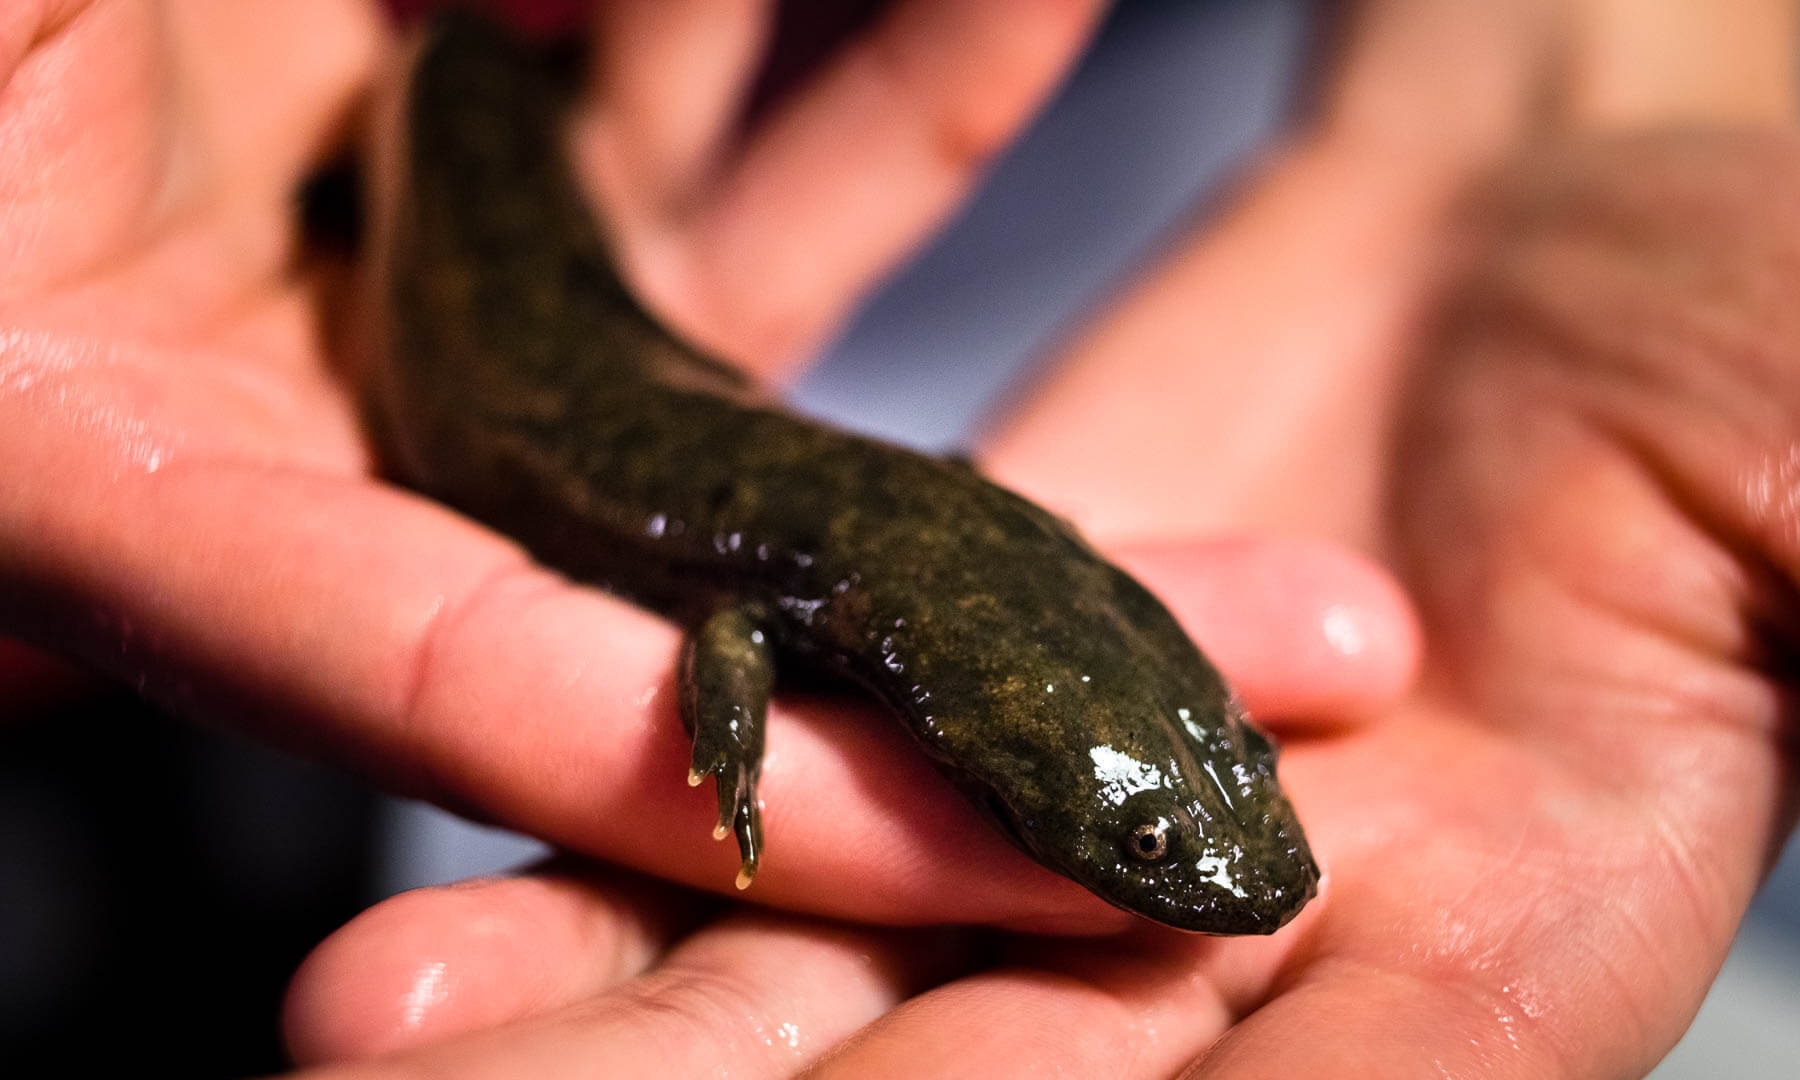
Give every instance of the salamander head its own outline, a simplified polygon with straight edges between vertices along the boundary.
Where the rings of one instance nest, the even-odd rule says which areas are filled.
[[[1275,781],[1276,750],[1222,693],[1215,715],[1203,718],[1182,707],[1169,722],[1146,722],[1125,726],[1101,723],[1083,752],[1063,755],[1055,784],[1022,783],[990,800],[1006,828],[1031,855],[1119,907],[1183,930],[1222,934],[1268,934],[1285,924],[1316,894],[1319,872],[1293,809]],[[1050,786],[1061,790],[1056,799],[1041,796]]]

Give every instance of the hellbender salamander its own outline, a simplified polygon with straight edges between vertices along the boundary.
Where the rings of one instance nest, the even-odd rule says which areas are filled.
[[[543,563],[662,612],[689,628],[681,671],[681,713],[693,740],[692,781],[716,777],[721,831],[735,832],[746,886],[762,853],[757,785],[767,705],[778,664],[801,664],[861,683],[902,721],[932,761],[1030,856],[1122,908],[1179,928],[1216,933],[1272,933],[1314,896],[1319,872],[1275,773],[1276,751],[1250,724],[1213,667],[1151,593],[1096,553],[1069,525],[965,466],[859,437],[761,403],[743,375],[677,342],[623,288],[563,151],[568,84],[541,55],[477,16],[450,13],[435,20],[415,54],[387,176],[391,200],[379,218],[384,347],[369,397],[372,428],[395,477],[517,538]]]

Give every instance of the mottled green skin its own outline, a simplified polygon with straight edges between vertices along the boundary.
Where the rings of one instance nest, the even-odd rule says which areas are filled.
[[[375,427],[401,478],[521,540],[547,565],[615,590],[695,627],[722,610],[734,619],[711,624],[726,649],[698,648],[710,682],[687,681],[689,725],[708,697],[745,719],[761,702],[731,702],[733,626],[758,626],[772,655],[847,676],[879,695],[937,765],[1036,859],[1123,908],[1180,928],[1217,933],[1270,933],[1313,897],[1318,875],[1298,822],[1275,780],[1275,751],[1245,720],[1216,672],[1156,599],[1087,546],[1067,524],[961,465],[881,444],[756,403],[740,376],[678,344],[623,291],[560,153],[560,94],[534,56],[474,18],[451,16],[429,34],[411,83],[398,198],[387,222],[388,356],[373,399]],[[1135,827],[1161,820],[1167,825],[1168,853],[1149,862],[1131,853]],[[746,656],[745,687],[758,683],[755,649]]]

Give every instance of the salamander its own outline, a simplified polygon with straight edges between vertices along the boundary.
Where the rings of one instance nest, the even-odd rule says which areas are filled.
[[[909,731],[927,757],[1028,855],[1121,908],[1186,931],[1272,933],[1314,897],[1319,874],[1298,820],[1276,779],[1276,748],[1251,722],[1215,668],[1151,592],[1099,554],[1065,521],[986,479],[966,462],[925,455],[800,417],[772,402],[738,370],[685,344],[635,301],[615,270],[603,229],[566,156],[565,125],[576,77],[481,16],[452,12],[433,20],[413,56],[384,180],[390,192],[377,216],[380,356],[366,395],[372,433],[393,477],[515,538],[543,564],[660,612],[687,629],[679,675],[681,716],[694,745],[690,781],[716,780],[719,836],[736,835],[744,887],[764,856],[757,789],[767,709],[779,669],[820,672],[864,687]]]

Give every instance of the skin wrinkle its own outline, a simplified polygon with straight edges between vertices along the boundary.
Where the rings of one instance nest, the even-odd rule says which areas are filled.
[[[1647,840],[1657,857],[1651,865],[1664,864],[1668,869],[1666,877],[1653,874],[1646,877],[1672,890],[1686,905],[1690,925],[1673,930],[1661,919],[1653,926],[1641,913],[1615,908],[1620,920],[1629,927],[1630,934],[1640,942],[1643,955],[1653,959],[1661,986],[1679,985],[1678,974],[1659,944],[1671,939],[1705,941],[1710,928],[1728,922],[1730,905],[1726,900],[1732,891],[1717,873],[1706,874],[1706,860],[1700,857],[1697,845],[1688,839],[1664,811],[1653,812],[1654,828]],[[1709,895],[1704,883],[1709,880],[1714,887]]]
[[[405,658],[399,668],[409,674],[396,699],[392,722],[383,726],[401,748],[391,758],[412,763],[408,773],[409,784],[403,790],[414,791],[439,804],[453,807],[467,816],[478,816],[464,782],[457,774],[464,769],[456,749],[444,750],[441,740],[445,727],[442,717],[434,717],[427,708],[440,684],[438,670],[445,654],[454,655],[459,632],[510,586],[530,582],[533,592],[559,587],[561,582],[532,562],[522,550],[508,543],[455,599],[442,597],[408,643],[403,646]],[[509,603],[519,603],[520,596],[508,596]]]
[[[1577,428],[1596,432],[1616,449],[1607,456],[1614,468],[1623,463],[1674,506],[1682,519],[1697,522],[1706,538],[1726,546],[1739,565],[1759,557],[1744,544],[1729,545],[1730,525],[1699,502],[1685,478],[1676,473],[1656,439],[1639,435],[1634,425],[1620,408],[1589,405],[1572,414]],[[1642,613],[1619,608],[1620,598],[1602,596],[1599,584],[1582,575],[1560,574],[1554,569],[1556,558],[1545,560],[1544,576],[1585,606],[1613,611],[1615,617],[1644,630]],[[1718,643],[1692,624],[1673,614],[1647,629],[1688,652],[1695,661],[1710,662]],[[1584,349],[1580,337],[1572,341],[1550,344],[1537,365],[1555,387],[1565,387],[1567,380],[1556,377],[1557,360],[1550,359]],[[1527,326],[1541,332],[1547,325],[1527,308],[1523,318],[1502,321],[1514,335]],[[1537,404],[1555,409],[1569,397],[1565,389],[1545,389]],[[1520,538],[1533,549],[1538,549],[1543,537],[1527,530]],[[1643,365],[1625,362],[1621,371],[1639,370]],[[1537,407],[1526,407],[1537,423],[1542,423]],[[1743,595],[1746,591],[1741,584],[1732,591]]]
[[[890,1005],[920,972],[904,970],[910,965],[897,942],[884,942],[876,952],[847,957],[842,950],[862,939],[856,932],[833,928],[807,928],[787,919],[739,915],[673,953],[668,962],[647,975],[576,1009],[590,1014],[589,1023],[610,1020],[619,1010],[646,1018],[630,1026],[660,1026],[665,1021],[679,1028],[703,1033],[719,1047],[716,1057],[750,1069],[753,1075],[783,1075],[825,1050],[803,1025],[792,1040],[773,1035],[783,1017],[807,1011],[801,999],[769,1005],[768,990],[771,977],[790,992],[804,989],[766,969],[767,957],[744,950],[752,933],[770,933],[790,939],[800,953],[789,961],[803,971],[829,971],[854,963],[882,1003]],[[674,1046],[686,1041],[678,1038],[667,1041]]]
[[[0,275],[0,295],[61,290],[110,271],[108,260],[137,241],[142,232],[127,223],[159,220],[171,171],[164,167],[172,155],[171,135],[158,122],[168,111],[150,112],[141,97],[157,91],[157,68],[134,69],[129,65],[146,60],[143,53],[127,51],[122,68],[103,81],[83,77],[82,68],[101,45],[153,33],[154,12],[143,1],[116,0],[81,4],[18,63],[0,95],[0,147],[19,157],[28,155],[40,163],[37,169],[14,172],[7,182],[27,185],[23,191],[0,189],[0,245],[9,250],[0,267],[25,268],[42,259],[50,268],[33,277]],[[105,180],[96,202],[112,214],[96,213],[102,231],[95,235],[92,224],[54,246],[44,243],[53,222],[68,223],[57,216],[71,168],[85,180]],[[127,138],[100,153],[90,141],[97,132],[141,131],[141,138]],[[141,125],[119,124],[119,112],[142,112],[151,118]],[[69,114],[100,113],[78,128],[63,122]],[[70,97],[69,87],[85,92]],[[135,87],[141,94],[121,93]]]
[[[1631,635],[1639,642],[1664,645],[1669,653],[1692,664],[1696,675],[1684,681],[1693,688],[1690,697],[1673,697],[1665,672],[1629,679],[1610,672],[1599,683],[1586,658],[1562,653],[1536,657],[1544,676],[1564,675],[1563,692],[1576,698],[1593,697],[1597,692],[1628,697],[1637,711],[1630,716],[1641,717],[1645,708],[1657,708],[1663,716],[1676,715],[1707,719],[1715,727],[1734,730],[1761,741],[1772,735],[1771,717],[1747,716],[1734,704],[1740,695],[1728,694],[1720,679],[1760,685],[1761,675],[1752,667],[1721,657],[1704,643],[1682,638],[1679,626],[1648,624],[1634,612],[1622,609],[1619,598],[1603,594],[1581,575],[1562,574],[1546,567],[1538,571],[1534,579],[1568,600],[1573,609],[1601,622],[1611,636]],[[1571,750],[1577,755],[1574,763],[1590,776],[1593,763],[1585,747],[1562,747],[1533,742],[1532,747],[1562,757]],[[1502,712],[1488,714],[1489,721],[1503,730],[1517,723],[1517,719]],[[1512,711],[1539,708],[1534,704],[1512,707]],[[1719,689],[1706,693],[1700,687]]]
[[[1479,973],[1453,968],[1420,970],[1409,967],[1389,967],[1340,952],[1319,963],[1293,992],[1342,984],[1379,984],[1397,988],[1396,998],[1402,1002],[1430,1001],[1440,1004],[1447,995],[1464,1002],[1463,1016],[1479,1018],[1481,1034],[1472,1034],[1458,1042],[1491,1068],[1497,1060],[1517,1063],[1522,1056],[1550,1057],[1563,1066],[1556,1072],[1541,1071],[1533,1061],[1530,1072],[1508,1072],[1501,1075],[1525,1075],[1537,1080],[1553,1076],[1579,1077],[1588,1074],[1570,1066],[1573,1052],[1555,1030],[1554,1017],[1536,1017],[1519,1008],[1499,977],[1483,979]],[[1209,1064],[1219,1047],[1234,1040],[1235,1027],[1195,1060],[1182,1077],[1214,1076]],[[1472,1073],[1444,1066],[1447,1075],[1489,1075],[1484,1071]],[[1375,996],[1370,989],[1361,989],[1356,996],[1364,999]],[[1492,1051],[1495,1046],[1506,1047],[1504,1059]],[[1505,1020],[1517,1011],[1518,1019]]]
[[[1680,361],[1691,340],[1710,353],[1723,350],[1737,362],[1765,370],[1775,355],[1725,313],[1703,313],[1704,332],[1695,337],[1691,315],[1674,333],[1679,349],[1667,349],[1669,320],[1660,316],[1650,332],[1615,349],[1594,336],[1594,312],[1570,308],[1547,320],[1543,299],[1579,294],[1565,279],[1562,292],[1551,291],[1541,278],[1533,285],[1517,284],[1544,266],[1542,258],[1513,258],[1497,289],[1490,278],[1486,310],[1473,322],[1477,332],[1538,336],[1541,351],[1523,351],[1540,375],[1539,394],[1517,393],[1529,371],[1513,365],[1501,390],[1529,402],[1516,410],[1530,419],[1526,437],[1534,453],[1556,459],[1560,447],[1536,434],[1545,423],[1539,405],[1575,400],[1575,406],[1562,405],[1571,428],[1598,435],[1598,460],[1616,473],[1622,464],[1628,475],[1622,488],[1634,506],[1650,506],[1657,550],[1680,552],[1696,544],[1717,550],[1727,575],[1715,580],[1719,601],[1670,611],[1665,603],[1644,610],[1644,596],[1623,596],[1589,575],[1567,571],[1593,559],[1592,544],[1563,551],[1541,531],[1516,530],[1500,540],[1531,545],[1524,560],[1538,564],[1537,577],[1579,609],[1602,619],[1593,636],[1613,642],[1660,641],[1690,677],[1609,679],[1620,689],[1656,697],[1620,708],[1623,738],[1678,738],[1699,719],[1706,733],[1751,743],[1745,754],[1712,755],[1723,761],[1754,761],[1762,757],[1779,718],[1758,705],[1772,695],[1757,692],[1769,670],[1756,663],[1753,622],[1739,613],[1740,631],[1722,636],[1694,623],[1688,611],[1720,608],[1741,613],[1757,591],[1751,582],[1771,575],[1754,543],[1743,541],[1737,516],[1702,504],[1712,488],[1708,477],[1681,470],[1679,452],[1698,444],[1667,444],[1653,435],[1672,420],[1654,408],[1668,397],[1718,399],[1721,384],[1709,376],[1699,383]],[[1620,903],[1620,897],[1602,897],[1595,910],[1618,920],[1612,931],[1582,936],[1568,945],[1593,954],[1588,959],[1627,1007],[1640,1045],[1659,1027],[1651,1019],[1668,988],[1682,985],[1676,972],[1692,968],[1667,956],[1665,946],[1670,940],[1712,943],[1714,964],[1723,956],[1719,927],[1729,924],[1737,897],[1747,894],[1748,883],[1732,881],[1717,856],[1719,849],[1698,839],[1717,832],[1675,801],[1644,797],[1644,784],[1629,777],[1612,791],[1624,820],[1641,820],[1648,809],[1654,818],[1640,848],[1616,855],[1628,865],[1647,864],[1656,894]],[[1492,535],[1489,520],[1520,516],[1503,493],[1473,500],[1476,536]],[[1621,938],[1633,944],[1622,955],[1642,954],[1656,961],[1652,978],[1616,965],[1612,952],[1587,943]],[[1563,378],[1562,364],[1598,350],[1609,358],[1586,382]],[[1618,283],[1624,311],[1642,309],[1644,296],[1660,296],[1655,280]],[[1642,729],[1647,705],[1674,725],[1647,735]],[[1566,509],[1550,506],[1547,521],[1566,520]],[[1517,593],[1517,570],[1499,576]],[[1557,691],[1538,682],[1539,697],[1558,698]],[[1701,792],[1701,807],[1718,800],[1718,792]],[[1533,611],[1543,609],[1542,597],[1525,596]],[[1579,693],[1591,697],[1591,679],[1581,679]],[[1671,919],[1664,906],[1672,899],[1681,913]],[[1438,596],[1440,602],[1460,595],[1454,591]],[[1488,589],[1463,587],[1480,597]],[[1610,261],[1591,264],[1610,272]],[[1566,767],[1581,766],[1579,753]]]
[[[353,473],[358,449],[346,426],[338,449],[328,439],[309,439],[329,401],[314,397],[314,391],[327,392],[325,385],[294,386],[292,380],[261,365],[234,364],[234,357],[211,349],[178,350],[177,344],[144,346],[76,332],[16,328],[0,332],[0,404],[15,390],[15,401],[31,415],[45,417],[44,404],[72,410],[82,399],[105,405],[118,421],[140,431],[131,456],[140,462],[148,452],[165,468],[177,460],[230,462],[289,462],[300,456],[306,467],[328,474]],[[233,417],[232,436],[210,445],[195,443],[189,436],[185,396],[164,409],[158,402],[164,395],[139,389],[154,386],[171,365],[182,365],[184,377],[205,388],[195,392],[207,401],[209,411]],[[80,412],[67,412],[57,426],[64,434],[109,430],[90,421],[76,424]],[[145,447],[141,436],[164,428],[154,447]]]
[[[58,3],[53,0],[19,0],[14,4],[0,10],[0,90],[4,90],[21,60],[58,33],[84,4],[76,0]]]
[[[1696,466],[1677,459],[1676,452],[1626,412],[1590,412],[1590,422],[1617,442],[1625,459],[1634,463],[1678,515],[1699,527],[1708,539],[1723,550],[1743,575],[1736,601],[1728,606],[1743,620],[1743,652],[1725,659],[1760,669],[1762,674],[1780,677],[1784,673],[1768,666],[1769,649],[1757,645],[1758,636],[1778,628],[1791,634],[1800,621],[1800,586],[1770,552],[1753,507],[1717,498],[1715,487],[1696,474]],[[1759,618],[1758,607],[1770,609],[1772,615]],[[1777,656],[1795,646],[1774,649]],[[1763,458],[1769,451],[1752,453]],[[1750,588],[1752,581],[1765,588]]]

